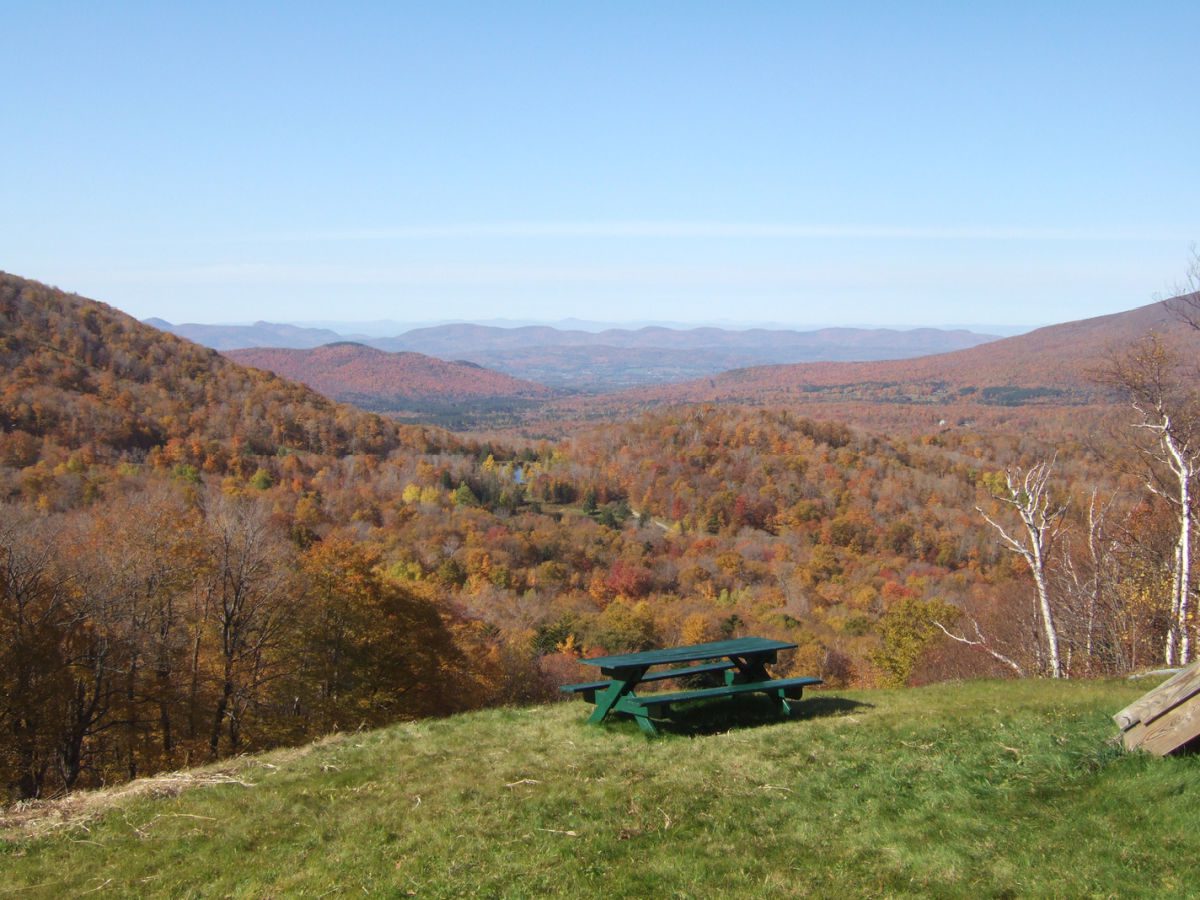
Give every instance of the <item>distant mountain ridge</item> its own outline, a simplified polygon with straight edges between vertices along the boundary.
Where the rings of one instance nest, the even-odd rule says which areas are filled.
[[[327,329],[303,327],[289,324],[258,321],[251,325],[211,325],[195,323],[174,324],[159,318],[144,319],[143,323],[213,349],[222,351],[255,347],[277,347],[310,348],[345,340],[346,336]]]
[[[932,346],[941,350],[975,345],[996,339],[990,335],[980,335],[960,329],[951,331],[929,328],[905,330],[887,329],[827,328],[810,331],[762,329],[732,330],[708,326],[684,329],[649,326],[636,329],[615,328],[602,331],[567,330],[544,326],[527,326],[512,328],[467,324],[458,324],[415,329],[393,338],[374,341],[377,345],[428,353],[443,352],[481,352],[519,348],[559,346],[598,346],[628,349],[668,348],[693,350],[718,348],[756,350],[781,348],[796,349],[858,348],[866,352],[928,352]]]
[[[905,358],[975,346],[997,338],[964,330],[827,328],[810,331],[759,328],[740,330],[706,327],[682,329],[653,326],[595,331],[544,326],[499,327],[491,325],[452,324],[418,328],[390,338],[353,337],[357,342],[382,350],[416,352],[446,360],[466,361],[521,379],[576,391],[603,392],[650,384],[677,382],[747,366],[818,361],[871,360]],[[146,320],[150,324],[222,351],[260,347],[306,349],[347,339],[325,329],[259,322],[251,326],[173,325],[162,320]]]

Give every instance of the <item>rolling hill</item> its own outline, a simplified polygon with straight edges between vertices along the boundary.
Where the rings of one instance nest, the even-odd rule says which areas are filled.
[[[301,382],[329,397],[375,411],[417,414],[437,418],[504,412],[560,396],[552,388],[489,370],[468,362],[451,362],[412,352],[388,352],[352,342],[339,342],[308,350],[260,348],[230,351],[225,355],[243,365],[266,370],[293,381]]]
[[[1159,334],[1188,354],[1200,352],[1200,333],[1188,327],[1170,310],[1170,301],[1161,301],[1125,312],[1054,325],[962,350],[910,359],[869,362],[833,362],[753,367],[725,372],[715,377],[633,390],[607,398],[612,404],[628,403],[634,406],[706,402],[766,404],[853,402],[915,404],[965,403],[973,406],[1082,405],[1104,400],[1107,395],[1093,378],[1107,357],[1150,333]]]

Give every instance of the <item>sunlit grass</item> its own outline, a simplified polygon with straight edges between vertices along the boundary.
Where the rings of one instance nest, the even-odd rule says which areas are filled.
[[[632,726],[587,727],[583,702],[520,710],[496,710],[329,739],[303,751],[281,751],[235,762],[235,777],[247,783],[195,787],[177,796],[121,798],[101,817],[41,837],[19,836],[0,848],[0,892],[31,896],[99,894],[165,896],[403,895],[434,896],[869,896],[876,895],[1079,896],[1184,895],[1200,882],[1200,760],[1126,756],[1107,743],[1115,729],[1108,717],[1148,687],[1115,682],[1061,684],[1031,681],[966,683],[921,689],[816,695],[800,704],[807,717],[781,722],[753,713],[737,729],[719,730],[719,710],[693,717],[673,734],[649,741]]]

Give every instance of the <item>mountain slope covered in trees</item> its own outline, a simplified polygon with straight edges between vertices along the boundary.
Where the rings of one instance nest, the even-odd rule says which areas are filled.
[[[301,382],[329,397],[377,411],[401,414],[424,414],[431,417],[457,412],[495,413],[506,408],[519,408],[557,395],[551,388],[463,362],[450,362],[413,352],[388,352],[355,343],[341,342],[308,350],[264,349],[232,350],[225,355],[242,364],[270,371],[289,380]]]
[[[171,450],[215,472],[239,466],[239,459],[289,449],[319,453],[386,452],[402,443],[395,423],[336,403],[301,385],[235,364],[211,350],[161,332],[103,304],[7,274],[0,274],[0,425],[3,429],[0,459],[10,462],[31,461],[53,447],[83,451],[102,460]]]
[[[0,780],[15,798],[116,779],[328,730],[339,718],[388,719],[455,707],[418,682],[409,666],[451,664],[471,642],[452,633],[465,626],[430,590],[381,578],[376,550],[355,540],[354,523],[378,516],[378,510],[361,509],[352,484],[389,461],[402,470],[424,454],[454,458],[467,452],[448,434],[410,427],[329,400],[303,386],[233,363],[214,352],[156,330],[102,304],[6,274],[0,281],[0,732]],[[455,668],[484,703],[489,691],[470,674],[476,667],[465,660]]]
[[[707,379],[628,392],[621,397],[635,403],[745,402],[759,404],[845,400],[887,403],[966,403],[979,406],[1021,405],[1026,403],[1079,404],[1104,400],[1109,394],[1097,385],[1094,375],[1111,355],[1152,332],[1178,345],[1183,352],[1200,353],[1200,334],[1183,323],[1166,302],[1158,302],[1125,312],[1055,325],[967,349],[904,360],[766,366],[732,371]]]

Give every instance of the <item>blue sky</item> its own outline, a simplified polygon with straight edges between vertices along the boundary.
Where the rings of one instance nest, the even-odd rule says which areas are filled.
[[[1200,231],[1200,125],[1195,87],[1197,3],[682,3],[78,4],[1,2],[0,109],[7,126],[0,150],[0,268],[105,300],[137,316],[199,321],[495,318],[779,322],[799,324],[1033,325],[1141,306],[1182,278]]]

